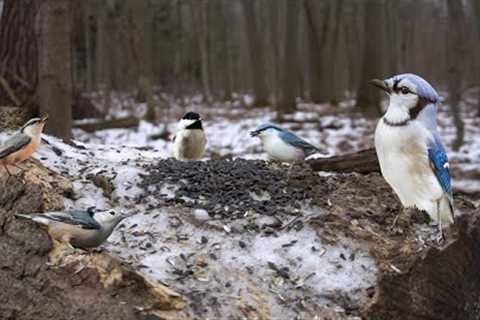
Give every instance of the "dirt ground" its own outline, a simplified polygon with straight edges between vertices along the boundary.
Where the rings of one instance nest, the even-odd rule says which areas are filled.
[[[306,164],[295,166],[287,178],[288,166],[256,160],[216,160],[201,162],[179,162],[171,159],[157,161],[144,166],[138,186],[142,191],[134,199],[135,203],[146,206],[147,210],[121,228],[121,232],[108,248],[145,273],[187,297],[187,307],[184,311],[188,317],[202,319],[357,319],[366,310],[374,297],[378,281],[383,275],[408,272],[420,254],[430,248],[439,246],[436,240],[437,228],[429,223],[427,214],[414,210],[404,212],[390,188],[379,174],[320,174],[312,171]],[[470,215],[476,207],[463,194],[455,194],[457,211]],[[447,242],[455,236],[456,228],[447,229]]]

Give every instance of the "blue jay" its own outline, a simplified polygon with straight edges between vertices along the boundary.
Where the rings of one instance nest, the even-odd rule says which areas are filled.
[[[250,136],[254,137],[258,136],[261,140],[265,150],[270,159],[285,162],[293,163],[298,161],[302,161],[307,157],[315,153],[320,152],[320,150],[316,147],[287,130],[281,128],[276,125],[269,123],[264,123],[255,130],[250,132]]]
[[[385,80],[372,80],[370,83],[385,91],[389,95],[390,99],[387,111],[378,123],[375,133],[375,146],[382,174],[398,196],[404,208],[414,207],[427,212],[431,219],[438,223],[441,238],[443,239],[442,224],[454,223],[453,200],[449,169],[448,159],[437,130],[436,111],[439,100],[439,96],[433,87],[421,77],[413,74],[400,74]]]
[[[102,244],[111,234],[116,226],[124,219],[132,215],[120,214],[113,210],[95,212],[91,208],[86,211],[75,210],[69,211],[62,211],[32,214],[16,214],[16,218],[22,218],[32,220],[40,225],[45,226],[51,238],[63,243],[69,244],[74,247],[84,249],[96,247]]]
[[[174,144],[173,149],[174,157],[178,160],[199,160],[204,154],[207,141],[205,133],[203,129],[202,120],[199,114],[194,112],[187,112],[179,122],[179,128],[173,139]]]

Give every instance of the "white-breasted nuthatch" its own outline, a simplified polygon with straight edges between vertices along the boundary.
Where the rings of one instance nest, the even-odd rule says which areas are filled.
[[[0,147],[0,165],[2,165],[10,176],[12,175],[8,169],[8,165],[24,170],[16,164],[27,159],[38,149],[41,141],[41,134],[48,116],[48,114],[40,118],[35,118],[31,119],[21,127],[20,131],[7,139]]]
[[[75,210],[30,214],[14,214],[18,218],[22,218],[32,220],[40,225],[45,226],[51,238],[62,243],[70,244],[71,246],[84,249],[96,247],[102,244],[111,234],[116,226],[124,219],[132,215],[120,214],[114,210],[110,210],[94,212],[91,208],[86,211]]]
[[[255,130],[250,132],[250,136],[254,137],[258,136],[261,140],[265,151],[270,159],[285,162],[293,163],[298,161],[302,161],[307,157],[315,153],[321,152],[319,149],[291,132],[271,123],[264,123]]]
[[[179,122],[179,128],[173,139],[174,143],[173,148],[173,154],[176,159],[184,161],[189,160],[199,160],[204,154],[207,141],[205,133],[203,129],[202,122],[199,114],[194,112],[187,112]]]

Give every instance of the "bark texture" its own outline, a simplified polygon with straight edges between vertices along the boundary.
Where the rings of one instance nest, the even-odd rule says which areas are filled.
[[[39,13],[37,17],[36,25],[38,44],[38,70],[39,82],[37,94],[41,113],[48,113],[51,119],[45,129],[46,133],[52,134],[67,141],[71,140],[72,110],[72,101],[73,97],[72,84],[71,63],[72,59],[71,36],[72,3],[68,0],[43,0],[39,8]],[[35,59],[33,55],[30,59]]]
[[[14,1],[4,1],[0,22],[0,105],[21,106],[25,106],[34,111],[36,107],[34,99],[35,91],[38,81],[37,60],[31,57],[36,57],[37,51],[37,43],[34,28],[34,23],[40,1],[28,0],[16,0]]]

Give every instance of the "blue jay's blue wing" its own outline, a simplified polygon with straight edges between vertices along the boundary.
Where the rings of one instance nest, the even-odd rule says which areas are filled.
[[[81,211],[73,210],[75,211],[59,212],[54,212],[44,213],[40,215],[50,220],[78,226],[84,229],[94,230],[98,230],[103,227],[93,218],[93,213],[85,211]]]
[[[21,133],[16,133],[16,134],[6,140],[0,148],[0,159],[4,158],[13,153],[21,149],[27,145],[31,142],[31,138],[25,134]]]
[[[436,140],[429,144],[428,149],[428,155],[434,172],[443,190],[451,197],[452,193],[451,184],[451,179],[449,171],[448,157],[442,144],[437,140]]]
[[[316,147],[304,140],[300,138],[294,134],[290,132],[285,130],[280,130],[279,133],[280,138],[287,143],[297,148],[301,149],[308,155],[312,154],[319,151]]]

